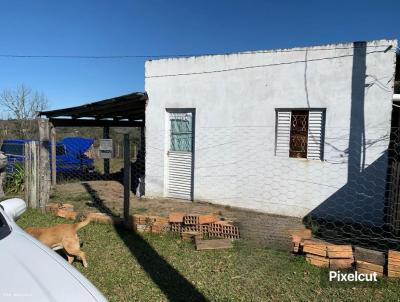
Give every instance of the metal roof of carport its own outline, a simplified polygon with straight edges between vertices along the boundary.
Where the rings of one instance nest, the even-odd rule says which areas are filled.
[[[54,126],[76,126],[109,127],[139,127],[144,126],[145,116],[145,110],[148,98],[147,93],[143,92],[134,93],[103,100],[79,106],[47,111],[38,112],[40,116],[46,116]]]

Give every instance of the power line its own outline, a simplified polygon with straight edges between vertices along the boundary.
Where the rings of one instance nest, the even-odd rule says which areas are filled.
[[[200,56],[227,55],[238,54],[250,54],[261,53],[294,52],[317,51],[347,50],[350,49],[378,47],[391,47],[394,45],[389,44],[385,45],[359,46],[335,47],[331,47],[328,45],[325,47],[311,47],[313,46],[299,48],[287,49],[275,49],[265,50],[236,52],[216,53],[171,54],[147,55],[130,55],[128,54],[118,55],[53,55],[41,54],[37,55],[31,54],[14,54],[6,53],[0,54],[0,58],[6,58],[39,59],[43,58],[56,59],[128,59],[143,58],[147,59],[158,58],[189,57]]]
[[[216,70],[205,71],[197,72],[184,73],[170,74],[159,75],[147,76],[144,78],[155,78],[174,77],[181,76],[196,75],[209,74],[233,71],[251,69],[269,67],[273,66],[286,65],[292,64],[309,62],[326,60],[339,58],[352,57],[354,54],[343,55],[330,57],[317,58],[315,59],[300,60],[285,62],[266,64],[256,65],[250,66],[246,66],[231,68]],[[386,52],[386,50],[379,50],[375,51],[367,52],[366,55],[374,53]]]

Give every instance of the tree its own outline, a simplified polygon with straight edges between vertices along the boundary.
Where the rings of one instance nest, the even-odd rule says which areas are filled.
[[[47,109],[48,105],[48,98],[42,93],[35,91],[24,85],[20,85],[15,89],[5,89],[0,94],[0,106],[2,106],[8,111],[8,120],[13,122],[15,135],[19,138],[34,138],[37,133],[37,126],[35,120],[38,112]]]

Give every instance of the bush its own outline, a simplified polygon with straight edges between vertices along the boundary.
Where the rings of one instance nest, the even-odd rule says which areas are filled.
[[[5,192],[9,194],[15,194],[23,191],[24,189],[24,181],[25,175],[24,166],[22,163],[16,162],[13,168],[14,168],[12,173],[7,174],[5,181],[4,188],[5,186]]]

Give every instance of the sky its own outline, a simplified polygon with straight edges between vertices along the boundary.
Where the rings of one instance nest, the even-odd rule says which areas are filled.
[[[316,1],[216,0],[159,0],[133,1],[88,0],[82,1],[0,0],[0,90],[13,89],[22,84],[43,93],[48,97],[51,109],[73,106],[124,94],[144,90],[144,58],[114,59],[86,59],[24,58],[1,57],[1,55],[43,55],[102,56],[135,55],[143,56],[220,53],[293,47],[400,37],[400,1],[371,0],[355,1]]]

